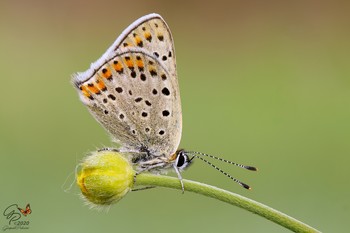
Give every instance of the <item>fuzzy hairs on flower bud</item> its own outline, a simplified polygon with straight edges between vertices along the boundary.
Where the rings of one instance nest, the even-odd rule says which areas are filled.
[[[132,189],[134,181],[135,172],[128,158],[121,153],[114,151],[106,150],[102,151],[93,152],[88,156],[86,157],[80,165],[80,170],[77,174],[77,183],[81,191],[83,197],[91,207],[99,207],[108,206],[119,201],[121,199]]]

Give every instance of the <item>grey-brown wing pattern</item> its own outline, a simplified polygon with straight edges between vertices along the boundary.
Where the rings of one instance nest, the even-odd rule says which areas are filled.
[[[175,153],[181,139],[182,121],[180,97],[176,71],[174,47],[171,34],[166,24],[159,15],[152,14],[141,18],[128,27],[117,40],[97,62],[92,64],[91,68],[85,72],[79,73],[74,77],[73,81],[78,90],[81,100],[89,109],[92,114],[113,137],[116,141],[120,143],[123,150],[137,152],[146,149],[154,156],[170,155]]]
[[[160,63],[164,65],[168,72],[173,75],[176,75],[176,63],[173,39],[169,28],[165,22],[160,16],[155,14],[151,14],[151,18],[148,18],[148,16],[143,17],[132,24],[122,33],[121,38],[121,42],[117,41],[116,40],[117,44],[110,46],[114,51],[119,50],[126,48],[136,47],[144,49],[154,56],[159,59]]]

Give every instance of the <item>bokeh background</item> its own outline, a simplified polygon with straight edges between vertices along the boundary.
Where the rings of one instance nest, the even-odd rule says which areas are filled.
[[[0,147],[1,186],[0,213],[13,202],[23,207],[30,202],[33,213],[25,219],[30,221],[30,229],[21,232],[242,232],[289,232],[284,228],[246,211],[199,195],[161,188],[129,194],[107,212],[90,211],[77,196],[78,191],[75,186],[67,193],[63,191],[74,181],[73,173],[76,165],[87,152],[106,146],[112,146],[108,135],[90,115],[79,99],[70,82],[70,74],[85,70],[109,47],[124,28],[141,16],[154,12],[161,14],[169,25],[174,36],[184,119],[181,147],[213,154],[241,163],[258,166],[258,174],[216,162],[220,167],[252,186],[252,191],[245,190],[201,161],[197,161],[182,175],[186,178],[214,185],[243,195],[282,211],[325,232],[348,232],[350,212],[349,158],[350,154],[350,63],[350,4],[345,1],[111,1],[104,0],[94,1],[0,1],[0,78],[1,82]],[[6,218],[0,214],[1,228],[7,223]]]

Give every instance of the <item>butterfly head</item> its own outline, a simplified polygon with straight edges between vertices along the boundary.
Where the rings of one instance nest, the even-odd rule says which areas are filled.
[[[185,150],[181,149],[176,152],[174,158],[175,156],[175,166],[181,171],[188,167],[191,163],[192,160],[188,155]]]

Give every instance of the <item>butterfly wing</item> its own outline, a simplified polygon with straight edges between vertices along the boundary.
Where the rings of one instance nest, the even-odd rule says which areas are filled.
[[[116,51],[126,47],[128,48],[135,47],[142,48],[155,56],[166,69],[172,75],[176,76],[176,62],[174,49],[174,45],[172,35],[168,26],[161,16],[157,14],[149,14],[137,20],[127,28],[110,48],[107,52],[109,53],[109,50]]]
[[[27,215],[32,213],[32,211],[30,207],[30,204],[27,204],[26,209],[26,211],[25,211]]]
[[[118,51],[127,49],[128,48],[141,48],[153,55],[164,65],[169,73],[176,77],[176,63],[173,39],[169,27],[160,15],[156,14],[150,14],[140,18],[126,28],[116,40],[96,62],[92,63],[90,69],[82,73],[78,73],[73,79],[73,83],[76,85],[80,84],[93,76],[98,69],[105,63],[107,59]]]
[[[91,113],[122,147],[126,151],[141,151],[146,148],[153,156],[170,155],[175,152],[180,142],[182,126],[182,122],[180,98],[176,69],[174,46],[170,30],[162,18],[156,14],[150,14],[137,20],[126,29],[116,41],[98,61],[92,64],[86,72],[76,74],[73,81],[79,93],[82,102],[87,106]]]
[[[23,208],[18,207],[17,209],[25,216],[26,214],[25,210],[21,209]]]

